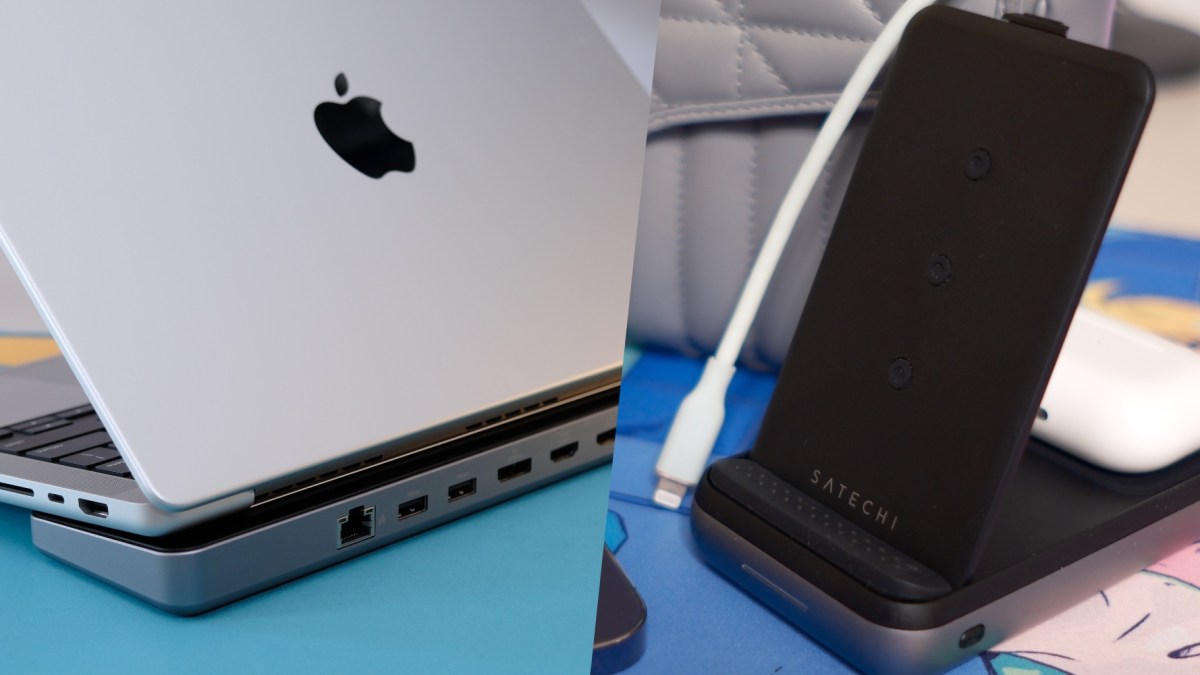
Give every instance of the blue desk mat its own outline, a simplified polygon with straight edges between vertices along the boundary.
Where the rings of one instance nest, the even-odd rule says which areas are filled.
[[[28,511],[0,505],[0,672],[5,673],[533,673],[585,673],[589,670],[609,468],[602,467],[196,618],[169,615],[43,556],[30,543]]]
[[[736,673],[849,673],[849,667],[706,566],[697,553],[689,529],[690,492],[679,513],[653,507],[654,465],[678,404],[699,378],[702,361],[665,353],[642,351],[623,381],[606,539],[647,604],[646,652],[628,673],[721,672]],[[1114,230],[1107,236],[1095,266],[1085,305],[1137,320],[1161,332],[1175,331],[1180,341],[1196,346],[1200,341],[1200,242]],[[772,374],[738,370],[727,395],[725,424],[715,446],[713,459],[749,450],[775,382]],[[1159,617],[1200,615],[1200,592],[1194,577],[1200,563],[1176,561],[1173,575],[1160,570],[1121,585],[1120,598],[1133,597],[1127,608],[1147,601],[1139,583],[1185,590],[1171,602],[1173,612],[1158,611]],[[997,651],[971,661],[952,671],[957,675],[996,673],[1031,675],[1071,672],[1070,663],[1083,661],[1081,654],[1061,649],[1059,660],[1034,654]],[[1200,626],[1168,625],[1156,639],[1163,643],[1162,655],[1200,653]],[[1038,646],[1068,639],[1068,632],[1055,626],[1040,630]],[[1073,622],[1087,626],[1099,623],[1095,608],[1083,607],[1092,614]],[[1111,607],[1110,597],[1102,593],[1101,609]],[[1166,663],[1135,661],[1142,669]],[[1101,667],[1100,672],[1131,672],[1126,669]],[[1114,654],[1112,659],[1126,659],[1128,654]],[[1184,647],[1189,638],[1197,644]]]

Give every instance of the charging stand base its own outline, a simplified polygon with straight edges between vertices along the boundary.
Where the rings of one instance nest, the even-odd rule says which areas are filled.
[[[692,530],[706,561],[785,618],[855,666],[870,672],[919,673],[944,671],[1053,616],[1190,543],[1200,535],[1200,457],[1150,475],[1126,476],[1098,470],[1034,440],[1023,457],[1018,475],[1004,497],[1000,516],[975,577],[967,584],[924,599],[899,598],[894,584],[881,584],[826,548],[803,545],[808,533],[781,529],[779,520],[770,523],[758,505],[748,505],[719,488],[721,472],[743,459],[722,460],[709,469],[698,487],[692,512]]]

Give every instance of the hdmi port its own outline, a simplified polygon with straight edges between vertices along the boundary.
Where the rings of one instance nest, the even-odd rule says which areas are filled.
[[[107,504],[84,499],[78,499],[80,509],[84,514],[100,518],[108,518],[109,512]]]

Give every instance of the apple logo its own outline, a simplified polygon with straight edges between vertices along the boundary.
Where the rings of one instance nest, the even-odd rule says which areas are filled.
[[[378,179],[389,171],[412,172],[415,167],[415,154],[413,144],[397,136],[388,128],[381,115],[381,102],[373,98],[358,96],[345,103],[325,102],[319,104],[314,111],[314,119],[319,132],[328,145],[345,161],[363,174]],[[339,73],[335,79],[335,90],[339,96],[344,96],[349,88],[345,73]]]

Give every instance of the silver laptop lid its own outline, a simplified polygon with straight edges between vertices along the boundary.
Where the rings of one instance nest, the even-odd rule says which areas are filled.
[[[79,3],[70,7],[5,2],[0,31],[0,72],[8,94],[0,110],[0,225],[5,250],[148,497],[166,508],[185,508],[248,489],[394,438],[410,436],[478,411],[619,365],[623,343],[648,98],[580,6],[559,0],[486,3],[436,1],[373,3]],[[338,156],[318,131],[313,112],[326,101],[341,105],[361,96],[379,100],[385,125],[414,146],[415,170],[369,178]],[[358,132],[343,133],[341,153],[353,157]],[[406,169],[402,144],[391,164]]]

